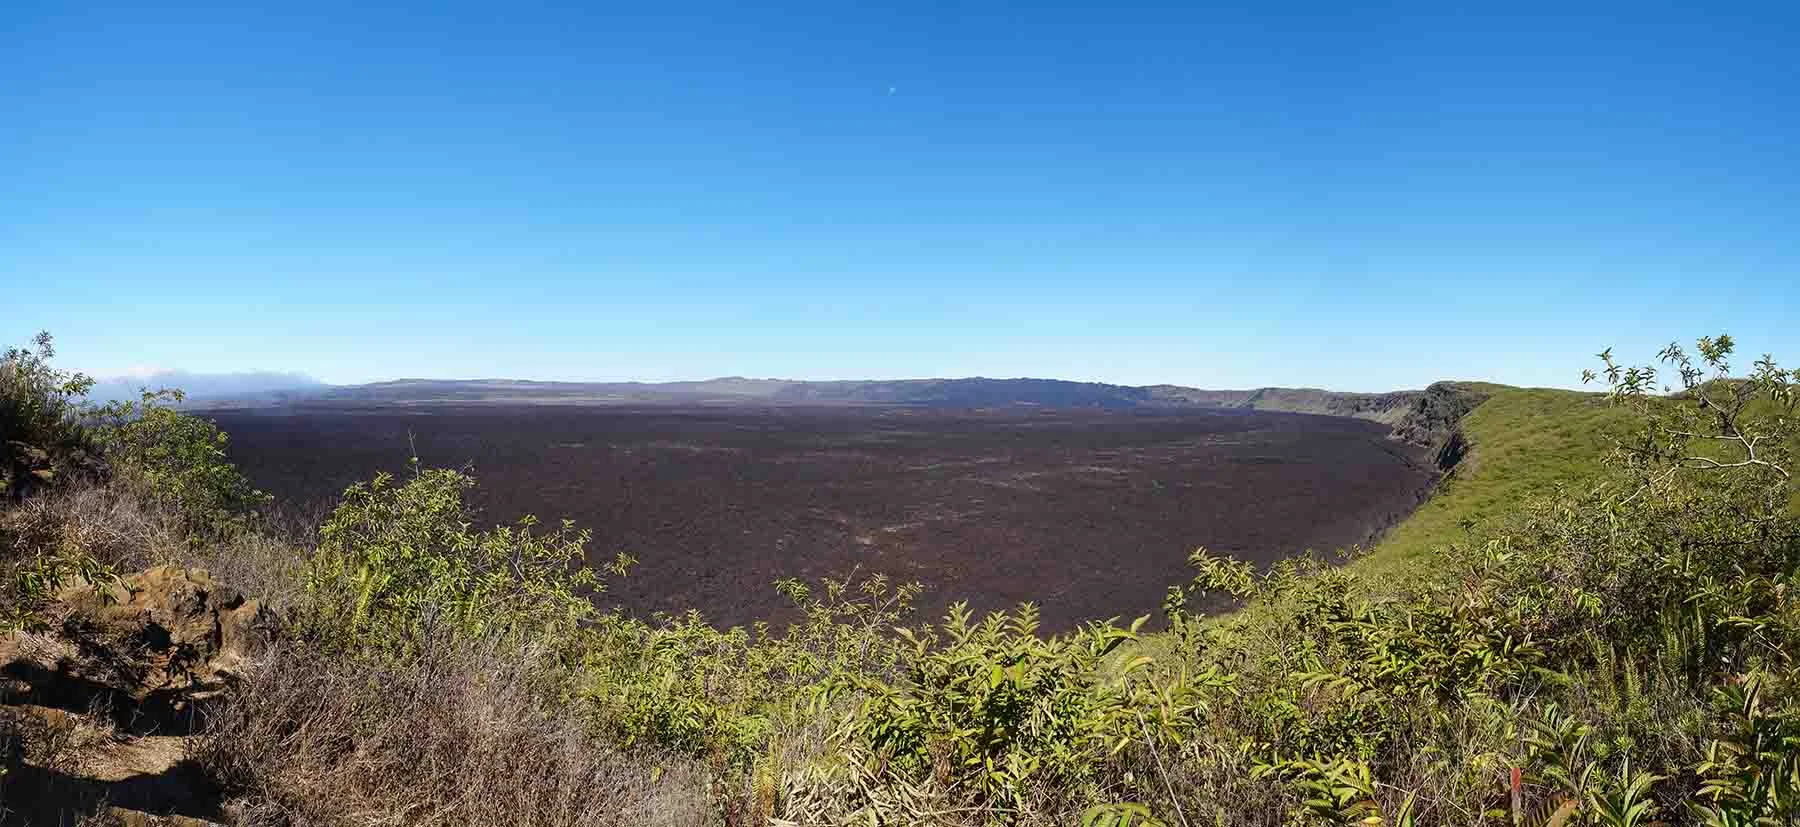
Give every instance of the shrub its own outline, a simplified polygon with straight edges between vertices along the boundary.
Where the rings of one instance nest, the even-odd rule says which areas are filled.
[[[8,504],[22,503],[27,497],[103,476],[104,468],[96,456],[93,434],[82,422],[82,398],[93,383],[89,377],[52,368],[50,361],[55,353],[49,333],[39,333],[31,348],[8,348],[0,359],[0,488]],[[0,526],[0,632],[43,623],[38,613],[45,601],[68,584],[79,579],[104,580],[110,571],[64,530],[55,516],[43,511],[27,515],[8,514]]]
[[[345,651],[365,650],[414,655],[420,646],[445,634],[462,639],[504,634],[537,639],[564,635],[595,613],[590,597],[603,586],[593,571],[580,566],[589,534],[566,521],[549,533],[535,532],[536,518],[526,517],[513,526],[476,531],[463,498],[475,481],[455,471],[417,468],[412,479],[398,486],[388,474],[351,486],[320,530],[319,543],[303,571],[314,630],[326,644]],[[622,555],[612,566],[621,575],[632,561]]]
[[[0,486],[10,500],[18,501],[35,490],[44,489],[81,471],[96,471],[100,468],[93,454],[92,435],[82,422],[83,400],[94,381],[85,375],[55,369],[50,363],[55,354],[51,335],[39,332],[30,348],[9,347],[0,358]]]
[[[93,406],[84,399],[93,379],[52,367],[55,350],[49,333],[39,333],[31,348],[9,348],[0,359],[0,487],[15,506],[0,522],[0,599],[0,628],[35,623],[35,607],[71,581],[110,577],[106,564],[147,551],[119,549],[125,533],[142,546],[171,525],[194,545],[242,531],[268,497],[255,491],[225,456],[226,437],[210,422],[177,412],[170,404],[181,400],[179,391],[145,393],[141,402]]]
[[[194,544],[241,531],[268,497],[254,490],[225,457],[226,437],[211,423],[176,411],[170,404],[181,399],[179,391],[146,393],[141,402],[93,406],[84,401],[93,379],[52,367],[55,351],[49,333],[39,333],[31,348],[9,348],[0,359],[0,486],[15,506],[0,522],[0,623],[0,628],[36,624],[35,609],[62,587],[78,579],[97,580],[111,576],[106,564],[134,553],[119,548],[122,529],[141,544],[171,523]],[[114,507],[136,496],[148,500],[148,508]],[[140,531],[145,521],[157,523],[154,531]]]
[[[821,688],[850,676],[892,676],[905,652],[891,630],[908,618],[919,584],[892,584],[883,576],[858,577],[854,571],[844,579],[823,579],[816,587],[789,579],[777,584],[804,616],[780,631],[765,624],[719,630],[695,612],[640,621],[610,614],[599,619],[585,637],[577,694],[600,730],[627,746],[651,745],[705,760],[717,816],[729,824],[761,824],[785,805],[786,782],[797,770],[822,757],[832,714],[821,702]]]
[[[1152,660],[1141,656],[1109,669],[1106,661],[1122,644],[1135,639],[1144,618],[1124,629],[1103,621],[1065,635],[1040,637],[1034,607],[1025,604],[1015,613],[993,613],[977,624],[959,603],[937,627],[899,633],[909,646],[904,669],[894,680],[862,679],[850,683],[864,697],[859,707],[833,735],[862,775],[891,785],[900,780],[940,802],[910,801],[914,816],[949,806],[977,809],[999,817],[1016,818],[1071,802],[1085,804],[1102,795],[1102,766],[1133,745],[1173,744],[1194,731],[1203,689],[1220,690],[1229,682],[1215,671],[1145,692],[1134,691],[1132,680]],[[872,798],[857,802],[854,783],[847,806],[900,804]]]
[[[844,676],[891,675],[903,654],[890,629],[908,615],[918,584],[892,585],[882,576],[858,579],[853,575],[842,580],[825,579],[817,590],[791,579],[777,585],[804,613],[804,619],[779,632],[764,624],[720,630],[708,624],[698,612],[657,618],[647,623],[612,616],[597,626],[587,647],[584,695],[616,735],[627,743],[655,743],[741,769],[756,758],[780,719],[812,714],[807,707],[817,688]]]
[[[1790,750],[1800,715],[1794,690],[1800,639],[1800,605],[1792,596],[1800,574],[1800,525],[1788,509],[1795,378],[1765,356],[1749,380],[1726,380],[1729,338],[1699,344],[1708,378],[1674,345],[1662,353],[1682,374],[1684,391],[1672,398],[1652,396],[1653,369],[1605,365],[1613,401],[1638,413],[1644,430],[1618,440],[1613,475],[1606,486],[1525,504],[1470,543],[1454,547],[1402,589],[1368,588],[1353,571],[1331,570],[1313,561],[1287,561],[1266,574],[1199,552],[1195,581],[1170,594],[1171,622],[1190,660],[1234,666],[1241,693],[1222,723],[1243,736],[1255,773],[1290,785],[1290,819],[1338,824],[1400,807],[1426,823],[1466,822],[1474,813],[1497,820],[1537,815],[1563,823],[1642,824],[1653,818],[1721,824],[1780,823],[1791,818],[1800,787]],[[1251,611],[1208,624],[1185,613],[1191,598],[1213,591],[1253,600]]]
[[[255,511],[269,503],[269,496],[255,489],[227,458],[228,437],[210,421],[180,412],[172,406],[184,398],[179,390],[145,391],[138,402],[115,403],[93,410],[90,417],[101,424],[95,436],[125,482],[181,521],[195,545],[242,530],[255,516]]]

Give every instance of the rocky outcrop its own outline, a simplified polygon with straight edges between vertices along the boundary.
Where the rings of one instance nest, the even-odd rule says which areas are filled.
[[[134,731],[186,732],[197,709],[237,681],[274,635],[277,623],[273,613],[199,570],[157,567],[99,588],[84,584],[68,588],[59,596],[60,626],[53,633],[16,633],[0,641],[0,702],[31,703],[85,711],[96,706],[110,707],[120,723]]]
[[[1434,453],[1434,462],[1440,472],[1447,474],[1459,466],[1472,447],[1463,430],[1459,427],[1453,429]]]
[[[1428,387],[1396,423],[1392,434],[1394,438],[1429,449],[1441,473],[1450,473],[1468,453],[1470,446],[1460,426],[1461,420],[1489,398],[1490,394],[1474,386],[1451,382],[1437,382]]]
[[[100,823],[191,827],[220,816],[216,791],[187,753],[187,745],[205,707],[246,675],[277,633],[274,613],[198,570],[160,566],[98,587],[84,583],[59,593],[52,627],[48,631],[16,632],[0,638],[0,753],[6,772],[0,776],[0,825],[72,823],[72,815],[105,814]]]
[[[36,445],[13,439],[0,439],[0,491],[8,501],[19,502],[36,493],[53,488],[59,484],[80,479],[103,479],[108,473],[108,465],[85,443],[76,439],[66,440],[66,444]]]

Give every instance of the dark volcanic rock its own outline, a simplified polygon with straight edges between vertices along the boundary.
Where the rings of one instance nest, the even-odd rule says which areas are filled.
[[[481,485],[471,494],[485,524],[508,523],[525,514],[572,519],[595,534],[589,551],[596,564],[624,551],[642,561],[627,577],[612,580],[600,600],[640,615],[696,609],[720,623],[785,622],[793,605],[772,586],[778,579],[877,574],[928,584],[919,609],[929,619],[961,599],[978,612],[1037,602],[1047,629],[1063,630],[1088,619],[1156,614],[1169,585],[1192,578],[1185,559],[1198,545],[1263,565],[1310,548],[1326,551],[1371,540],[1415,508],[1434,475],[1427,452],[1390,438],[1387,426],[1360,419],[1200,407],[950,409],[907,406],[645,407],[483,404],[473,405],[316,407],[288,412],[219,411],[216,419],[232,435],[231,454],[256,484],[289,504],[328,506],[351,483],[382,470],[404,472],[408,455],[436,467],[471,468]]]
[[[1447,472],[1453,469],[1467,453],[1468,444],[1460,429],[1461,419],[1488,399],[1489,394],[1468,385],[1450,382],[1438,382],[1428,387],[1396,425],[1393,432],[1394,438],[1429,449],[1440,471]]]

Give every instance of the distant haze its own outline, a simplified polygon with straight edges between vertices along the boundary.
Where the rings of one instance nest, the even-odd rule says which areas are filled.
[[[407,379],[360,385],[267,386],[223,393],[212,391],[191,395],[203,408],[281,406],[484,404],[782,406],[890,405],[933,408],[983,408],[1025,406],[1052,408],[1235,408],[1357,417],[1393,425],[1423,397],[1420,390],[1368,394],[1335,392],[1305,388],[1263,388],[1239,390],[1210,390],[1166,384],[1139,386],[1033,378],[982,378],[836,381],[797,381],[727,377],[699,382],[643,383],[546,382],[497,379],[454,381]]]
[[[279,372],[201,373],[177,370],[159,370],[136,375],[99,378],[88,397],[95,401],[110,401],[136,398],[143,390],[180,389],[191,399],[196,400],[265,395],[285,391],[312,391],[327,388],[325,384],[305,374]]]

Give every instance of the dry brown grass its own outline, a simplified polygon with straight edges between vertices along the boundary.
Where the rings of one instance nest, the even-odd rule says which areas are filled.
[[[589,737],[579,720],[542,702],[543,657],[492,643],[442,648],[417,663],[395,666],[332,659],[292,646],[280,649],[211,723],[194,756],[226,788],[246,825],[533,825],[579,827],[628,824],[697,825],[707,820],[706,788],[697,766],[679,759],[621,752]]]
[[[180,542],[169,518],[159,510],[146,507],[137,497],[119,490],[91,484],[75,484],[0,510],[0,557],[18,562],[48,551],[83,551],[103,563],[128,566],[160,556]]]
[[[0,509],[0,566],[22,563],[45,551],[80,552],[121,572],[141,571],[161,564],[205,569],[216,579],[280,611],[294,605],[300,590],[298,568],[320,522],[316,515],[281,512],[258,516],[251,529],[195,542],[186,535],[178,518],[121,484],[104,485],[79,483]]]

